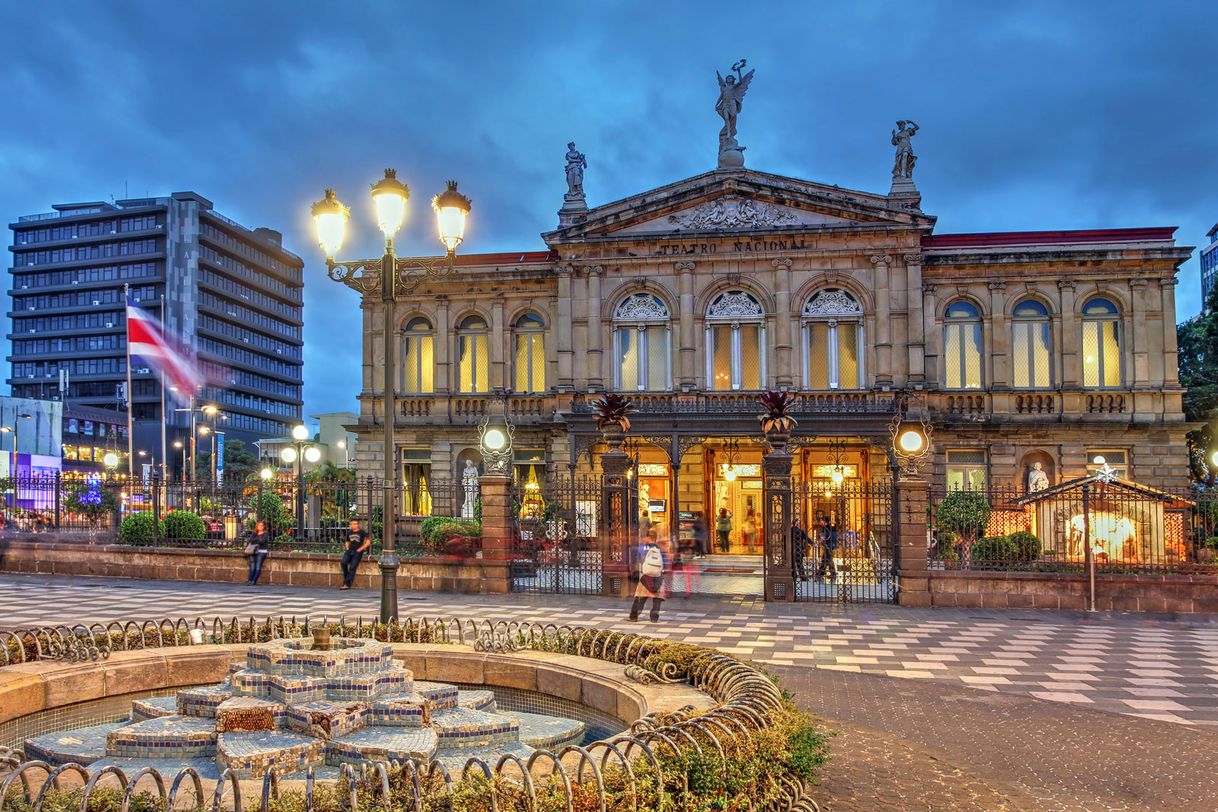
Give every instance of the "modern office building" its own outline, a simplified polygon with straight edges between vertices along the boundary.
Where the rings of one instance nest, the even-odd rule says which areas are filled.
[[[53,205],[51,212],[22,216],[12,225],[10,386],[15,397],[57,398],[72,404],[125,409],[123,395],[126,372],[124,284],[129,284],[131,298],[163,319],[169,331],[199,358],[211,381],[196,397],[196,404],[217,404],[227,437],[248,440],[285,434],[302,416],[302,259],[283,248],[280,233],[266,228],[249,229],[215,212],[212,202],[190,191],[169,196]],[[131,371],[137,447],[160,448],[161,391],[158,376],[140,365]],[[190,432],[188,394],[172,392],[166,394],[170,441]]]
[[[1210,294],[1215,285],[1215,277],[1218,273],[1218,222],[1206,233],[1209,241],[1200,251],[1200,259],[1202,294],[1202,310],[1206,309]]]

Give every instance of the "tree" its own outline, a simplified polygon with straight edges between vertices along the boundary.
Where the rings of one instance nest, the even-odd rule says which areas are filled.
[[[259,467],[259,461],[248,449],[245,443],[238,439],[227,440],[224,444],[224,470],[223,477],[225,482],[244,483]],[[203,479],[211,478],[211,453],[198,453],[198,462],[196,466],[196,477]]]
[[[984,494],[973,491],[952,491],[938,505],[935,516],[935,527],[941,533],[953,533],[960,543],[962,556],[962,567],[968,570],[971,566],[973,545],[986,532],[991,514],[991,507]]]
[[[1210,293],[1203,313],[1178,325],[1177,332],[1179,375],[1180,382],[1186,389],[1183,399],[1185,418],[1191,422],[1204,422],[1203,426],[1187,433],[1190,475],[1194,481],[1211,488],[1216,486],[1216,473],[1209,464],[1208,457],[1214,447],[1216,432],[1215,420],[1218,407],[1218,287]]]

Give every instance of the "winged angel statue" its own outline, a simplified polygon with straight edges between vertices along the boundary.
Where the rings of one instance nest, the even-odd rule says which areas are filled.
[[[740,59],[731,69],[736,75],[731,73],[725,78],[716,70],[720,93],[715,110],[725,123],[720,133],[721,149],[734,147],[737,130],[737,118],[742,106],[743,100],[756,70],[749,70],[747,74],[740,73],[747,64],[745,59]]]

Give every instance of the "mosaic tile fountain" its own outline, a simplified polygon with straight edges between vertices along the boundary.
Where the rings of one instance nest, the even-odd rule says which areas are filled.
[[[377,641],[340,638],[327,648],[314,648],[314,640],[281,640],[249,647],[246,660],[221,684],[182,690],[174,696],[134,701],[129,721],[40,736],[26,741],[26,755],[58,764],[74,761],[96,768],[114,764],[129,772],[147,765],[168,773],[189,765],[206,777],[217,777],[226,767],[242,778],[261,778],[272,765],[283,778],[302,777],[309,767],[320,777],[334,777],[342,763],[437,758],[458,770],[471,755],[493,762],[506,752],[525,757],[536,748],[556,749],[583,741],[585,723],[561,717],[497,710],[495,695],[489,690],[460,690],[452,685],[414,680],[411,672],[393,659],[391,646]]]

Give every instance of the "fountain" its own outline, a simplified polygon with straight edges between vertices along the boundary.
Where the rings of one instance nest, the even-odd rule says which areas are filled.
[[[238,664],[221,684],[179,690],[175,696],[134,700],[129,721],[40,736],[25,741],[26,756],[58,764],[77,762],[94,770],[114,764],[130,774],[141,767],[155,767],[166,775],[189,765],[205,777],[215,778],[227,767],[240,778],[260,778],[273,767],[282,778],[302,778],[311,767],[317,777],[334,777],[343,763],[437,758],[451,769],[460,769],[471,756],[494,762],[505,753],[526,757],[536,748],[556,750],[583,741],[585,723],[561,717],[498,710],[491,690],[463,690],[448,684],[413,680],[413,673],[393,659],[393,646],[372,639],[330,638],[328,630],[312,639],[278,640],[249,647],[244,665]]]

